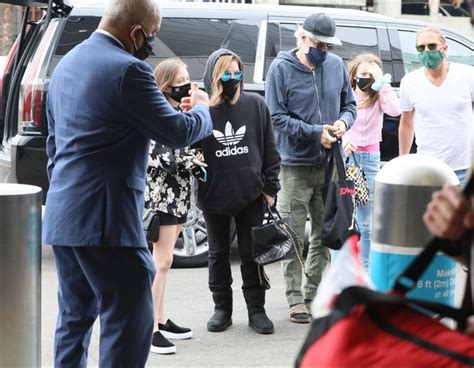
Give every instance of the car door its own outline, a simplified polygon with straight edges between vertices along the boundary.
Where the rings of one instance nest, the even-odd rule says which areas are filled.
[[[42,160],[38,166],[35,155],[29,156],[30,151],[22,149],[14,153],[13,143],[22,127],[19,126],[19,119],[24,111],[25,104],[20,104],[21,86],[27,70],[35,56],[41,42],[52,19],[63,16],[71,8],[62,0],[55,0],[51,1],[45,0],[30,1],[24,0],[0,0],[1,3],[20,6],[22,17],[21,31],[9,53],[0,80],[0,182],[17,182],[36,185],[44,187],[44,175],[34,168],[44,166]],[[18,178],[17,161],[19,157],[25,158],[24,163],[33,176],[26,178]],[[45,144],[36,139],[38,135],[35,131],[31,139],[33,148],[36,153],[36,148]],[[40,19],[31,15],[40,13]],[[41,101],[37,97],[35,101]],[[29,105],[33,106],[34,101]]]

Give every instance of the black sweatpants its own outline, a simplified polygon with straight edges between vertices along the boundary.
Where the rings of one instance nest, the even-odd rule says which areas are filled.
[[[264,199],[260,196],[233,216],[222,214],[208,213],[204,213],[204,217],[207,225],[209,246],[209,287],[218,308],[220,303],[224,309],[231,309],[232,299],[231,285],[233,281],[231,273],[230,261],[229,257],[230,253],[231,237],[231,222],[234,217],[237,233],[238,248],[241,261],[241,271],[243,282],[242,288],[246,297],[247,304],[250,304],[247,295],[254,294],[249,291],[261,290],[263,295],[263,301],[264,303],[264,294],[269,285],[262,267],[257,265],[252,256],[252,248],[251,229],[255,226],[261,225],[263,220],[265,208]],[[262,301],[255,301],[256,303],[261,305]]]

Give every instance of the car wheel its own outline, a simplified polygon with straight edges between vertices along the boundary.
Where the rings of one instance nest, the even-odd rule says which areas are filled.
[[[206,224],[202,216],[202,212],[195,206],[192,206],[188,213],[187,222],[183,224],[183,228],[174,248],[173,268],[187,268],[207,266],[208,250],[208,244]]]

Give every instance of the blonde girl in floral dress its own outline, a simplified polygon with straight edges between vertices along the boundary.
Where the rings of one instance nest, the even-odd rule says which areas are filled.
[[[173,250],[177,239],[185,222],[190,205],[191,176],[194,171],[200,167],[201,155],[196,156],[195,150],[187,148],[183,149],[172,149],[151,141],[150,148],[147,182],[145,194],[145,206],[147,210],[156,210],[160,218],[159,240],[153,244],[153,257],[157,271],[152,288],[155,321],[151,352],[162,354],[171,354],[176,352],[176,346],[167,339],[187,339],[192,337],[191,329],[178,326],[164,316],[164,295],[167,276],[173,260]],[[167,59],[156,66],[155,75],[158,86],[175,109],[180,110],[181,99],[189,96],[189,91],[191,86],[187,67],[180,59]]]

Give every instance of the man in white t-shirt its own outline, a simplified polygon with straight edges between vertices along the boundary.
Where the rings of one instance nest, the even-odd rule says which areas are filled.
[[[399,130],[399,151],[400,155],[409,153],[415,134],[417,146],[417,152],[438,158],[445,162],[454,170],[462,185],[467,182],[467,170],[470,166],[471,160],[469,154],[473,138],[474,67],[447,61],[448,47],[444,34],[438,28],[430,27],[417,32],[416,47],[419,59],[423,67],[407,74],[401,81],[400,97],[401,115]]]

